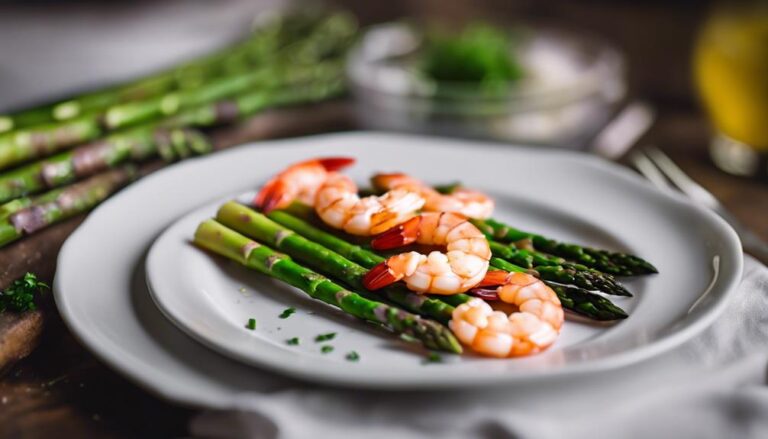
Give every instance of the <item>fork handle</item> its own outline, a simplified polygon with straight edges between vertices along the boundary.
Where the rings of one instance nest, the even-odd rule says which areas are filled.
[[[746,237],[742,237],[742,244],[745,252],[751,255],[762,262],[764,264],[768,266],[768,246],[762,241],[759,238],[755,237],[757,239],[749,239],[752,238],[748,236]]]
[[[738,235],[742,243],[743,250],[757,259],[764,264],[768,266],[768,244],[764,241],[755,233],[745,226],[734,216],[721,205],[715,211],[732,226]]]

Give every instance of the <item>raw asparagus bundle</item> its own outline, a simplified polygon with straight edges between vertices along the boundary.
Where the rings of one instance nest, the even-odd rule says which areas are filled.
[[[35,198],[26,198],[18,199],[0,206],[0,246],[3,246],[22,237],[33,233],[48,226],[89,210],[135,178],[138,174],[133,166],[125,166],[93,177],[65,188],[54,190]]]
[[[245,71],[256,63],[310,31],[312,27],[317,25],[319,18],[315,14],[294,13],[272,17],[260,21],[252,33],[243,42],[221,49],[214,53],[170,69],[130,83],[105,89],[13,114],[0,115],[0,133],[52,122],[72,119],[87,113],[92,113],[122,102],[144,99],[174,90],[200,86],[204,81],[221,74],[227,74]],[[330,19],[350,21],[343,15],[333,15]]]
[[[359,263],[369,269],[386,259],[382,256],[362,247],[344,240],[340,236],[325,231],[310,224],[314,219],[312,210],[308,206],[298,203],[294,203],[285,210],[276,210],[266,214],[269,218],[295,232],[342,255]],[[555,290],[565,308],[577,313],[596,320],[606,321],[627,318],[627,313],[607,299],[577,286],[565,285],[542,278],[546,284]],[[541,278],[540,274],[534,270],[528,270],[498,258],[494,258],[491,263],[494,267],[508,271],[517,271],[529,273]],[[440,297],[440,299],[454,306],[465,302],[471,297],[465,294]]]
[[[427,348],[456,353],[462,353],[461,346],[448,329],[440,324],[420,317],[390,305],[363,297],[355,292],[350,291],[319,274],[294,262],[289,256],[279,253],[240,234],[213,220],[208,220],[200,224],[194,236],[194,242],[199,246],[298,288],[313,298],[332,305],[353,316],[373,323],[385,326],[397,334],[403,334],[420,340]]]
[[[561,242],[536,234],[522,231],[492,219],[485,220],[473,220],[473,223],[492,239],[506,243],[529,242],[536,250],[565,258],[609,274],[630,276],[635,275],[657,273],[658,271],[653,265],[639,257],[629,254],[585,247],[575,244]]]
[[[282,80],[296,80],[274,89],[251,92],[232,99],[227,99],[189,109],[172,118],[113,134],[105,138],[21,167],[0,175],[0,202],[58,187],[127,162],[138,162],[160,155],[166,162],[211,152],[213,148],[208,138],[199,132],[185,127],[193,126],[203,128],[229,123],[254,114],[264,109],[317,101],[331,97],[342,90],[340,67],[332,63],[312,67],[311,74],[291,75],[284,76]]]
[[[145,100],[116,105],[69,120],[7,133],[0,135],[0,170],[34,158],[46,156],[67,147],[101,137],[110,130],[177,114],[184,109],[192,106],[205,104],[247,92],[256,87],[269,86],[290,67],[300,72],[302,66],[308,68],[329,57],[336,57],[350,45],[355,33],[355,27],[348,20],[340,24],[338,20],[325,20],[314,32],[258,69],[219,78],[194,88],[161,94]]]
[[[367,273],[368,269],[346,258],[340,254],[291,230],[271,220],[262,214],[235,202],[228,202],[221,207],[216,216],[216,220],[226,226],[253,239],[271,246],[283,252],[325,275],[336,278],[356,290],[375,296],[383,294],[384,298],[413,312],[446,323],[450,320],[454,307],[438,300],[411,292],[400,285],[394,285],[384,289],[378,293],[367,293],[361,281]]]

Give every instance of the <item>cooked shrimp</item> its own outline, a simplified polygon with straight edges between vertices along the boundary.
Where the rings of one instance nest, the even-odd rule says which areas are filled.
[[[380,189],[390,190],[399,188],[417,191],[426,199],[424,210],[434,212],[451,212],[460,213],[470,218],[483,219],[491,217],[494,207],[494,201],[486,195],[480,192],[459,187],[450,194],[443,194],[421,181],[402,173],[394,173],[392,174],[377,174],[372,179],[373,185]]]
[[[523,356],[539,352],[550,346],[558,336],[564,320],[564,312],[556,293],[540,280],[526,273],[508,273],[504,271],[494,270],[488,272],[480,286],[500,285],[494,289],[500,300],[516,306],[519,310],[507,316],[504,312],[493,310],[489,304],[481,299],[475,298],[456,307],[448,326],[460,341],[478,353],[486,356],[503,357]]]
[[[415,242],[420,244],[446,246],[447,252],[432,251],[428,256],[415,252],[409,252],[395,255],[370,270],[363,281],[365,287],[372,291],[403,279],[409,289],[417,292],[450,295],[464,292],[476,285],[483,279],[487,271],[491,254],[488,242],[484,235],[463,216],[454,213],[440,212],[428,212],[415,217],[375,238],[372,242],[373,249],[391,249]]]
[[[398,189],[390,191],[381,196],[371,196],[360,198],[357,193],[359,189],[350,178],[338,173],[329,173],[326,180],[318,190],[314,204],[317,213],[324,222],[332,227],[342,229],[346,232],[354,235],[369,236],[383,232],[414,217],[416,211],[424,205],[424,199],[416,193],[403,189]]]
[[[341,229],[351,234],[366,236],[377,234],[389,229],[413,217],[416,211],[422,208],[424,200],[418,193],[404,189],[392,190],[381,196],[372,196],[361,198],[357,195],[358,189],[354,182],[347,177],[334,171],[355,162],[350,158],[320,158],[291,165],[268,182],[257,195],[254,204],[266,212],[275,209],[286,207],[294,200],[298,200],[313,207],[324,222],[333,227]]]
[[[297,200],[310,205],[314,205],[316,194],[318,190],[327,179],[329,173],[351,165],[355,160],[351,158],[341,157],[313,159],[294,164],[282,171],[265,184],[254,200],[254,204],[266,212],[276,209],[287,207],[292,201]]]

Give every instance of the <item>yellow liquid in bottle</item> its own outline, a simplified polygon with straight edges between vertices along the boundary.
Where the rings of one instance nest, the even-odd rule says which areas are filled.
[[[763,152],[768,152],[768,2],[758,2],[750,6],[743,5],[716,11],[705,23],[697,44],[694,59],[694,66],[697,85],[703,102],[715,127],[725,135]]]

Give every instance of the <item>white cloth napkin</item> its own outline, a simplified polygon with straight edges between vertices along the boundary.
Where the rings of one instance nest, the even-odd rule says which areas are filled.
[[[446,438],[661,438],[768,438],[768,268],[746,255],[743,281],[724,314],[705,332],[671,352],[642,364],[582,380],[478,391],[394,392],[354,391],[301,385],[291,381],[271,392],[243,395],[235,411],[212,411],[201,413],[191,421],[192,435],[214,438],[395,438],[402,439],[435,437]]]

